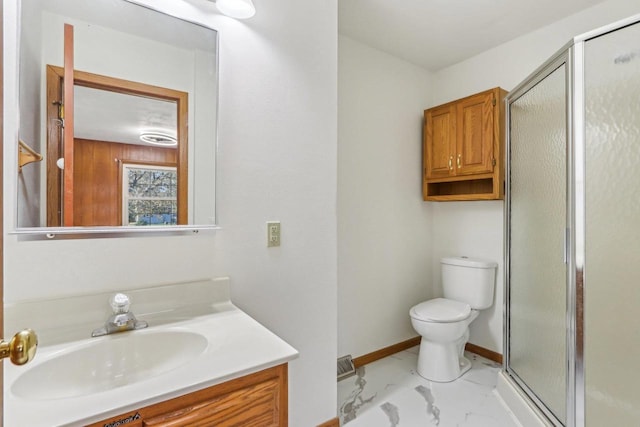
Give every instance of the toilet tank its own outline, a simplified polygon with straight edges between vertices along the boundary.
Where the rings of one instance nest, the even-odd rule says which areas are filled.
[[[441,269],[443,289],[445,298],[467,303],[473,309],[480,310],[488,308],[493,304],[493,300],[497,263],[492,261],[463,257],[450,257],[441,259]]]

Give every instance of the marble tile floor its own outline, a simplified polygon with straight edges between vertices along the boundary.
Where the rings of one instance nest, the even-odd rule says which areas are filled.
[[[472,368],[459,379],[450,383],[437,383],[429,381],[419,376],[416,371],[417,360],[419,347],[417,346],[359,368],[355,375],[338,382],[338,406],[341,425],[349,427],[417,427],[428,426],[451,427],[520,427],[519,423],[497,394],[495,388],[500,365],[472,353],[466,353],[466,357],[472,362]]]

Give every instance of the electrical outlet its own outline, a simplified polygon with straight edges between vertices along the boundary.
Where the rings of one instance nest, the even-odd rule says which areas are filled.
[[[268,221],[267,224],[267,247],[273,247],[280,246],[281,234],[281,226],[279,221]]]

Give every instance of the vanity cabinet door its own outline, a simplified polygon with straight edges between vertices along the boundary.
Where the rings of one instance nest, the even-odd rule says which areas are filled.
[[[277,379],[272,378],[256,384],[251,384],[236,391],[220,395],[216,395],[203,401],[194,402],[179,409],[151,417],[146,417],[142,423],[143,427],[212,426],[279,426],[278,406],[279,386]]]
[[[287,365],[285,364],[186,395],[153,405],[93,424],[88,427],[104,427],[120,425],[147,427],[229,427],[233,426],[254,427],[286,427],[288,423]]]

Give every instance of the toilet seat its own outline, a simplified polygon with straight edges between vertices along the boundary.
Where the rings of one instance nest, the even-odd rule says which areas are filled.
[[[470,315],[472,310],[469,304],[444,298],[436,298],[418,304],[410,309],[410,316],[414,319],[427,322],[444,323],[457,322],[467,319]]]

